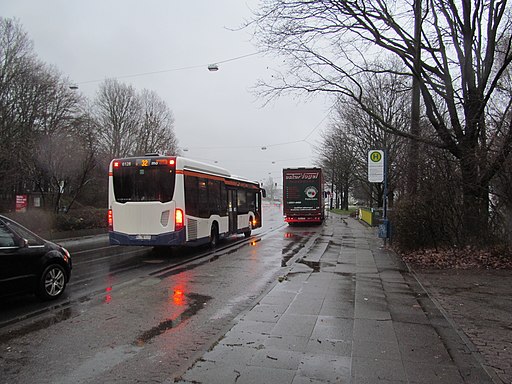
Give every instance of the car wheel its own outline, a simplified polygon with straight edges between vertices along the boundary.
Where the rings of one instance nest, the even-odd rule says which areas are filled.
[[[48,300],[55,299],[63,293],[66,286],[66,273],[64,269],[61,265],[57,264],[52,264],[47,266],[41,275],[37,292],[37,295],[44,300]]]

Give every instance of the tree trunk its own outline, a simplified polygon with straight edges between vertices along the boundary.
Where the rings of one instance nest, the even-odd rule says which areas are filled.
[[[348,210],[349,208],[349,185],[347,181],[344,185],[343,202],[343,208],[344,210]]]
[[[415,24],[414,31],[414,62],[413,60],[414,71],[412,79],[411,116],[410,134],[416,137],[420,137],[420,114],[421,110],[420,101],[420,82],[421,60],[421,41],[422,23],[421,0],[414,0],[414,20]],[[408,144],[408,153],[407,190],[410,195],[414,195],[417,193],[418,181],[419,157],[419,142],[416,140],[410,140]]]
[[[488,189],[488,185],[481,185],[479,175],[477,162],[473,151],[468,151],[461,157],[461,167],[463,187],[463,224],[462,233],[467,244],[477,244],[485,242],[488,238]]]

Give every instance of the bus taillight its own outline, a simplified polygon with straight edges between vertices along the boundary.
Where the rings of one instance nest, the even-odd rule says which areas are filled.
[[[184,215],[182,210],[180,209],[176,209],[175,212],[175,231],[182,229],[184,226]]]
[[[109,231],[113,231],[113,216],[112,209],[109,209],[108,212],[108,229]]]

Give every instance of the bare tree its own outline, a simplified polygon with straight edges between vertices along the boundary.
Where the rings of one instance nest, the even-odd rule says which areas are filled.
[[[151,152],[178,154],[178,143],[174,131],[174,119],[171,111],[162,99],[153,91],[143,90],[139,95],[134,88],[111,79],[106,81],[101,85],[95,105],[95,118],[99,140],[100,150],[110,159],[117,157],[140,155]]]
[[[66,196],[67,200],[66,205],[69,209],[70,187],[74,183],[74,190],[80,190],[84,182],[83,177],[90,172],[95,163],[91,160],[95,157],[94,146],[83,139],[87,137],[89,141],[93,139],[92,135],[87,135],[87,126],[83,123],[84,119],[82,110],[83,100],[80,94],[69,88],[69,81],[61,76],[56,69],[43,67],[37,74],[33,84],[34,93],[31,104],[36,112],[29,126],[30,134],[22,145],[26,152],[23,158],[23,177],[30,185],[29,190],[34,189],[39,192],[43,200],[43,205],[58,210],[62,196]],[[70,198],[75,200],[76,195]]]
[[[490,101],[496,96],[500,80],[512,61],[510,9],[507,1],[476,2],[469,0],[450,2],[435,0],[425,1],[422,11],[421,60],[419,67],[415,67],[414,1],[385,2],[373,0],[365,0],[357,2],[340,0],[263,0],[254,22],[256,27],[255,36],[262,48],[287,56],[290,71],[284,74],[276,73],[271,83],[260,83],[262,94],[271,97],[290,91],[325,92],[344,95],[352,99],[367,113],[380,122],[388,131],[447,150],[458,160],[463,182],[461,186],[464,204],[464,231],[468,240],[481,240],[487,229],[489,183],[509,155],[512,148],[512,120],[502,122],[504,139],[493,148],[483,138],[490,134],[486,118]],[[375,78],[386,73],[393,73],[401,77],[404,84],[409,84],[412,77],[419,79],[423,109],[436,136],[416,135],[392,125],[366,102],[362,73],[372,74]],[[375,59],[386,55],[398,58],[408,68],[404,72]]]
[[[356,155],[354,152],[353,138],[343,128],[341,124],[336,122],[331,125],[329,129],[322,133],[322,139],[321,147],[317,149],[320,165],[325,171],[325,176],[326,182],[330,183],[331,194],[329,204],[331,209],[335,207],[348,210],[349,198],[349,190],[356,176]],[[334,196],[337,196],[334,202]]]
[[[141,155],[147,153],[178,154],[178,142],[174,132],[174,118],[171,111],[165,102],[153,91],[143,90],[140,95],[141,107],[141,122],[137,139],[135,146],[135,154]]]
[[[78,93],[69,89],[69,82],[54,68],[48,66],[36,59],[32,44],[18,22],[14,20],[0,18],[0,143],[0,176],[2,180],[0,191],[5,201],[14,201],[12,194],[29,193],[36,189],[44,196],[61,196],[60,182],[77,174],[75,168],[67,175],[62,174],[64,167],[55,167],[54,157],[69,158],[64,162],[68,167],[72,160],[78,159],[78,153],[84,146],[79,146],[72,128],[76,123],[82,99]],[[77,146],[68,152],[62,142],[67,138]],[[59,141],[59,145],[51,145],[55,141]]]
[[[51,206],[55,212],[62,211],[66,212],[71,208],[83,189],[91,180],[93,171],[97,163],[96,140],[94,133],[95,126],[87,114],[83,113],[69,120],[67,125],[51,132],[43,132],[38,135],[33,158],[34,164],[31,174],[31,178],[35,187],[40,194],[46,206]]]
[[[30,134],[33,123],[37,116],[37,105],[33,105],[34,95],[33,88],[37,85],[36,74],[41,69],[41,65],[37,60],[33,50],[33,45],[17,20],[0,18],[0,176],[2,180],[0,191],[8,200],[13,193],[19,192],[23,183],[22,172],[23,159],[27,157],[27,144],[30,140]]]
[[[149,152],[178,153],[177,140],[173,131],[174,120],[171,112],[164,102],[153,92],[147,91],[138,94],[133,87],[120,83],[116,80],[107,80],[101,85],[93,108],[86,107],[86,101],[80,93],[69,88],[70,81],[62,76],[56,68],[48,66],[39,60],[34,52],[32,43],[18,21],[0,17],[0,180],[0,200],[3,209],[12,209],[14,205],[14,194],[37,192],[43,199],[43,206],[51,207],[56,211],[65,206],[69,209],[79,197],[86,186],[93,184],[101,189],[106,187],[94,179],[97,164],[105,166],[111,158]]]
[[[109,160],[116,157],[121,157],[131,155],[135,150],[141,123],[141,104],[134,88],[124,84],[115,79],[107,79],[101,84],[97,95],[95,113],[95,118],[97,126],[97,132],[100,150]]]
[[[381,183],[369,183],[367,175],[367,154],[370,149],[385,149],[388,159],[388,167],[393,171],[388,173],[388,193],[390,205],[392,205],[394,192],[398,189],[401,180],[406,140],[398,136],[389,134],[382,126],[381,122],[363,111],[358,104],[351,98],[341,95],[333,108],[331,128],[323,135],[323,140],[319,155],[327,160],[331,158],[341,157],[338,161],[333,161],[334,168],[333,175],[337,173],[343,176],[345,189],[350,184],[353,188],[357,185],[363,188],[365,192],[364,200],[371,206],[382,206],[384,189]],[[375,110],[391,125],[405,129],[408,123],[409,109],[407,89],[396,81],[396,76],[392,74],[376,78],[370,75],[364,83],[366,103]],[[345,201],[343,205],[348,206],[348,189],[344,194]],[[324,163],[330,168],[329,161]]]

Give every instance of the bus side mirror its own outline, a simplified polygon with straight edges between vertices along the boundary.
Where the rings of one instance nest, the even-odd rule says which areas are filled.
[[[266,198],[266,190],[265,189],[261,189],[263,199],[264,198]]]

